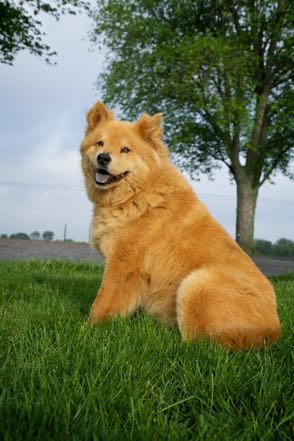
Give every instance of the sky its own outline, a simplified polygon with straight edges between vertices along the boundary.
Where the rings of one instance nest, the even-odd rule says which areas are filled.
[[[86,111],[100,98],[96,84],[98,73],[103,70],[105,49],[89,50],[90,46],[87,34],[92,25],[91,19],[81,14],[76,16],[64,16],[56,23],[52,17],[44,19],[44,29],[47,35],[46,42],[58,53],[57,66],[51,66],[25,51],[17,55],[14,66],[0,65],[0,234],[10,234],[20,232],[30,233],[36,230],[42,232],[46,230],[54,231],[55,239],[62,240],[64,235],[64,225],[67,224],[67,238],[79,241],[88,241],[92,207],[86,196],[80,164],[79,146],[84,135]],[[255,229],[255,237],[275,241],[283,236],[294,240],[294,182],[279,174],[275,179],[276,185],[266,184],[261,188],[257,206]],[[216,219],[234,236],[236,207],[235,186],[230,184],[226,170],[216,172],[213,182],[201,174],[199,182],[192,183],[194,189],[200,198],[208,207]]]

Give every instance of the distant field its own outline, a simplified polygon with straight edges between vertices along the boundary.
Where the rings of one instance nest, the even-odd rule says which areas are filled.
[[[59,259],[64,260],[66,259],[74,261],[82,262],[84,261],[97,263],[102,258],[97,252],[92,249],[88,243],[69,242],[59,241],[33,240],[7,239],[0,239],[0,260],[26,260],[34,258],[40,260]]]
[[[2,262],[0,266],[0,439],[7,441],[28,440],[53,441],[68,440],[221,440],[274,440],[293,440],[294,397],[293,393],[294,375],[293,345],[294,341],[293,321],[294,315],[294,274],[272,279],[277,291],[279,310],[283,326],[283,337],[270,349],[231,354],[218,347],[204,343],[183,344],[177,330],[167,328],[141,312],[130,318],[86,329],[82,327],[102,277],[102,267],[92,264],[49,261],[41,262]]]
[[[84,243],[57,241],[34,240],[4,239],[0,239],[0,261],[17,260],[25,261],[29,259],[46,260],[54,259],[65,260],[70,260],[76,262],[88,262],[97,263],[103,260],[101,255],[96,251],[92,249],[88,243]],[[255,262],[262,272],[267,276],[287,274],[294,271],[294,261],[287,259],[277,259],[261,256],[254,256]]]

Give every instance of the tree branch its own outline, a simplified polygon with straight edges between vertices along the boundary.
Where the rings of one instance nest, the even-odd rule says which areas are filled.
[[[292,146],[289,146],[284,149],[279,151],[279,153],[273,162],[270,168],[264,175],[262,180],[260,181],[259,186],[260,188],[270,177],[270,176],[279,164],[283,157],[289,150],[293,148]]]

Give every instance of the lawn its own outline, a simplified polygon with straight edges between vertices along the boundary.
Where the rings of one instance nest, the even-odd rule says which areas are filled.
[[[230,353],[218,347],[204,343],[183,344],[177,330],[168,328],[141,312],[130,318],[86,329],[82,327],[102,277],[102,268],[98,266],[65,262],[31,262],[24,263],[0,262],[0,373],[0,440],[24,440],[145,440],[293,440],[294,397],[293,390],[293,359],[294,275],[274,278],[283,330],[282,338],[272,348],[241,353]]]

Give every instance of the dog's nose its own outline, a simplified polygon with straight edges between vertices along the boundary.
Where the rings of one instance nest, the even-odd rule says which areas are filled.
[[[97,156],[97,160],[98,164],[105,166],[106,165],[111,161],[111,158],[109,154],[107,153],[101,153]]]

